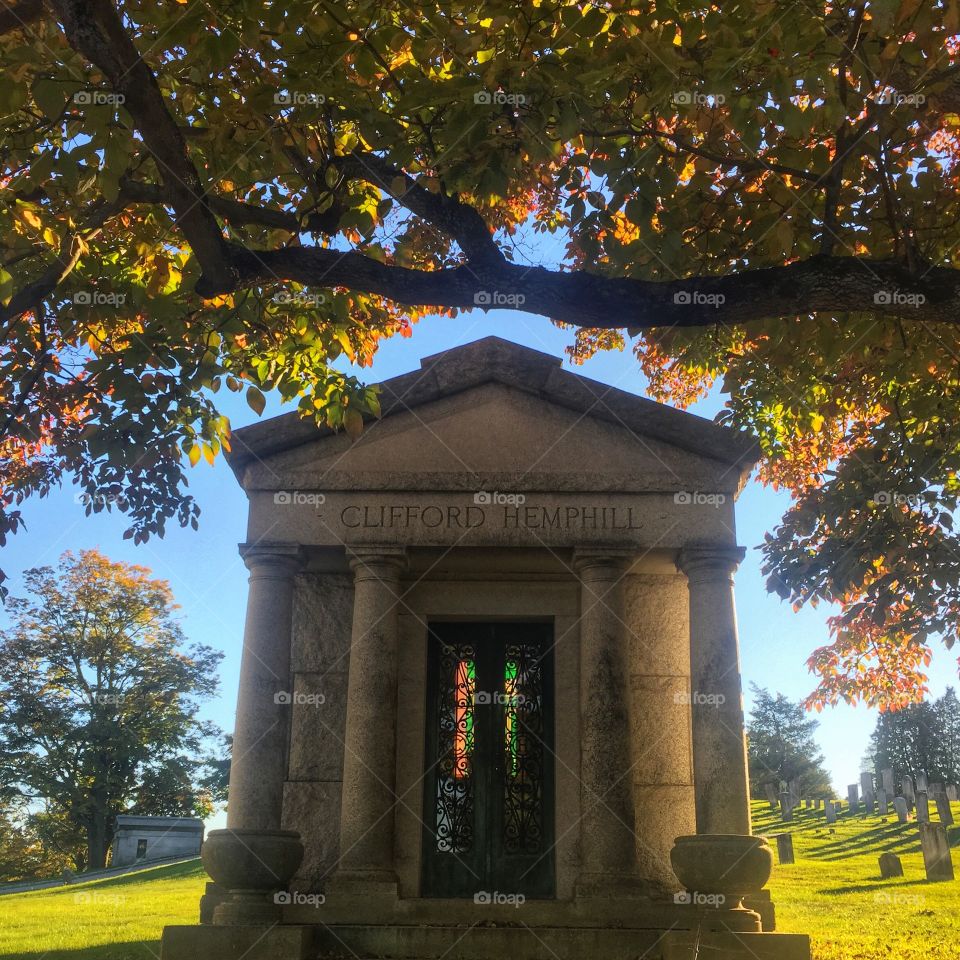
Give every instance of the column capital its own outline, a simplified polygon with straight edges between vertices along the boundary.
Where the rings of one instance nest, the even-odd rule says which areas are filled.
[[[253,543],[242,543],[238,545],[239,552],[251,575],[284,578],[290,578],[301,568],[303,560],[303,548],[298,544],[283,542],[260,541]]]
[[[615,579],[620,576],[626,563],[636,555],[636,551],[629,548],[617,547],[575,547],[573,554],[573,567],[582,579],[588,574],[588,579]]]
[[[694,545],[682,547],[676,561],[677,568],[684,573],[690,582],[727,578],[731,578],[746,554],[746,548],[738,546],[712,545]]]
[[[405,547],[392,544],[390,545],[365,545],[347,546],[346,551],[349,564],[354,573],[356,579],[381,579],[398,576],[407,564],[407,551]]]

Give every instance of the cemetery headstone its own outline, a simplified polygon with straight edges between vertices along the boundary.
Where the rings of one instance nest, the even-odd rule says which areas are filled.
[[[869,811],[872,807],[875,794],[873,775],[869,772],[861,772],[860,779],[861,792],[863,797],[864,802]]]
[[[795,863],[793,846],[792,835],[788,834],[780,834],[776,835],[778,858],[779,864],[791,864]]]
[[[778,804],[778,795],[776,787],[773,783],[768,782],[764,786],[765,796],[772,809],[776,808]]]
[[[855,814],[858,806],[858,799],[859,789],[857,784],[850,784],[848,787],[848,801],[851,814]]]
[[[887,792],[888,796],[893,796],[895,792],[893,771],[892,768],[884,768],[881,772],[881,780],[883,789]]]
[[[909,813],[907,800],[904,797],[898,796],[893,798],[893,805],[898,817],[898,822],[902,824],[907,822]]]
[[[788,790],[791,796],[791,806],[795,808],[799,806],[801,801],[801,789],[799,779],[795,778],[788,783]]]
[[[784,822],[790,822],[792,819],[792,812],[791,795],[787,792],[780,793],[781,820]]]
[[[918,822],[929,822],[930,818],[928,794],[924,791],[918,791],[916,795],[916,813]]]
[[[945,793],[940,793],[936,795],[935,799],[939,821],[946,826],[952,825],[954,820],[949,801]]]
[[[880,788],[877,795],[877,802],[878,812],[881,816],[885,816],[889,814],[889,799],[887,791],[883,788]]]
[[[832,824],[836,822],[836,810],[833,801],[829,800],[825,800],[824,805],[826,824]]]
[[[957,785],[951,784],[946,786],[946,792],[948,799],[952,802],[956,802],[958,799],[958,790]]]
[[[916,788],[917,792],[925,792],[929,793],[929,787],[926,773],[918,773],[916,776]]]
[[[954,880],[954,872],[946,829],[942,825],[925,822],[919,823],[921,845],[927,879],[931,881]]]
[[[902,779],[902,793],[907,802],[908,808],[911,811],[915,805],[915,793],[913,783],[910,777],[907,776]]]
[[[892,853],[888,852],[880,855],[879,862],[881,877],[885,879],[904,876],[902,864],[900,858]]]

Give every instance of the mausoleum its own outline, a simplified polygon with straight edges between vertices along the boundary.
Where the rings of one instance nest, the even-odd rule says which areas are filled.
[[[770,932],[773,908],[761,890],[770,872],[770,847],[751,833],[733,577],[744,550],[737,543],[733,504],[758,455],[753,441],[707,421],[565,371],[557,358],[491,337],[423,360],[420,369],[382,383],[382,414],[355,440],[289,414],[234,432],[230,462],[250,501],[247,537],[241,550],[250,578],[226,830],[209,834],[203,859],[211,878],[200,926],[166,928],[163,960],[354,957],[549,960],[703,957],[808,960],[807,937]]]

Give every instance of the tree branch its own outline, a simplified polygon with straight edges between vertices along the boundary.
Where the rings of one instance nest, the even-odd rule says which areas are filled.
[[[226,250],[226,242],[205,197],[205,192],[198,175],[188,156],[182,133],[168,111],[154,73],[142,59],[110,0],[51,0],[69,43],[103,73],[115,91],[124,97],[124,105],[134,120],[157,165],[179,225],[204,271],[197,288],[201,293],[208,287],[222,291],[232,289],[235,280]]]
[[[434,271],[422,271],[379,263],[361,254],[305,246],[257,252],[234,246],[230,250],[243,287],[290,280],[307,286],[340,287],[381,295],[407,306],[454,308],[503,308],[538,314],[575,325],[605,329],[675,327],[732,326],[752,321],[822,313],[867,313],[944,323],[957,323],[960,316],[960,270],[933,266],[917,279],[898,261],[835,257],[815,257],[787,265],[743,271],[722,276],[704,276],[666,282],[600,276],[582,271],[562,272],[514,264],[504,260],[481,265],[471,264]]]

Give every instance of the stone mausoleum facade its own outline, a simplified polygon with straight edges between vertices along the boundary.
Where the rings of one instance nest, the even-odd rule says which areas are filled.
[[[165,930],[163,960],[354,957],[429,958],[695,958],[809,958],[806,936],[771,933],[773,909],[761,890],[770,870],[770,847],[751,834],[733,576],[743,553],[735,534],[734,502],[757,457],[754,442],[717,425],[565,371],[555,357],[490,338],[425,359],[420,369],[383,383],[382,414],[356,441],[288,414],[235,432],[230,461],[250,501],[247,541],[241,547],[250,581],[226,830],[209,834],[203,860],[211,876],[200,925]]]

